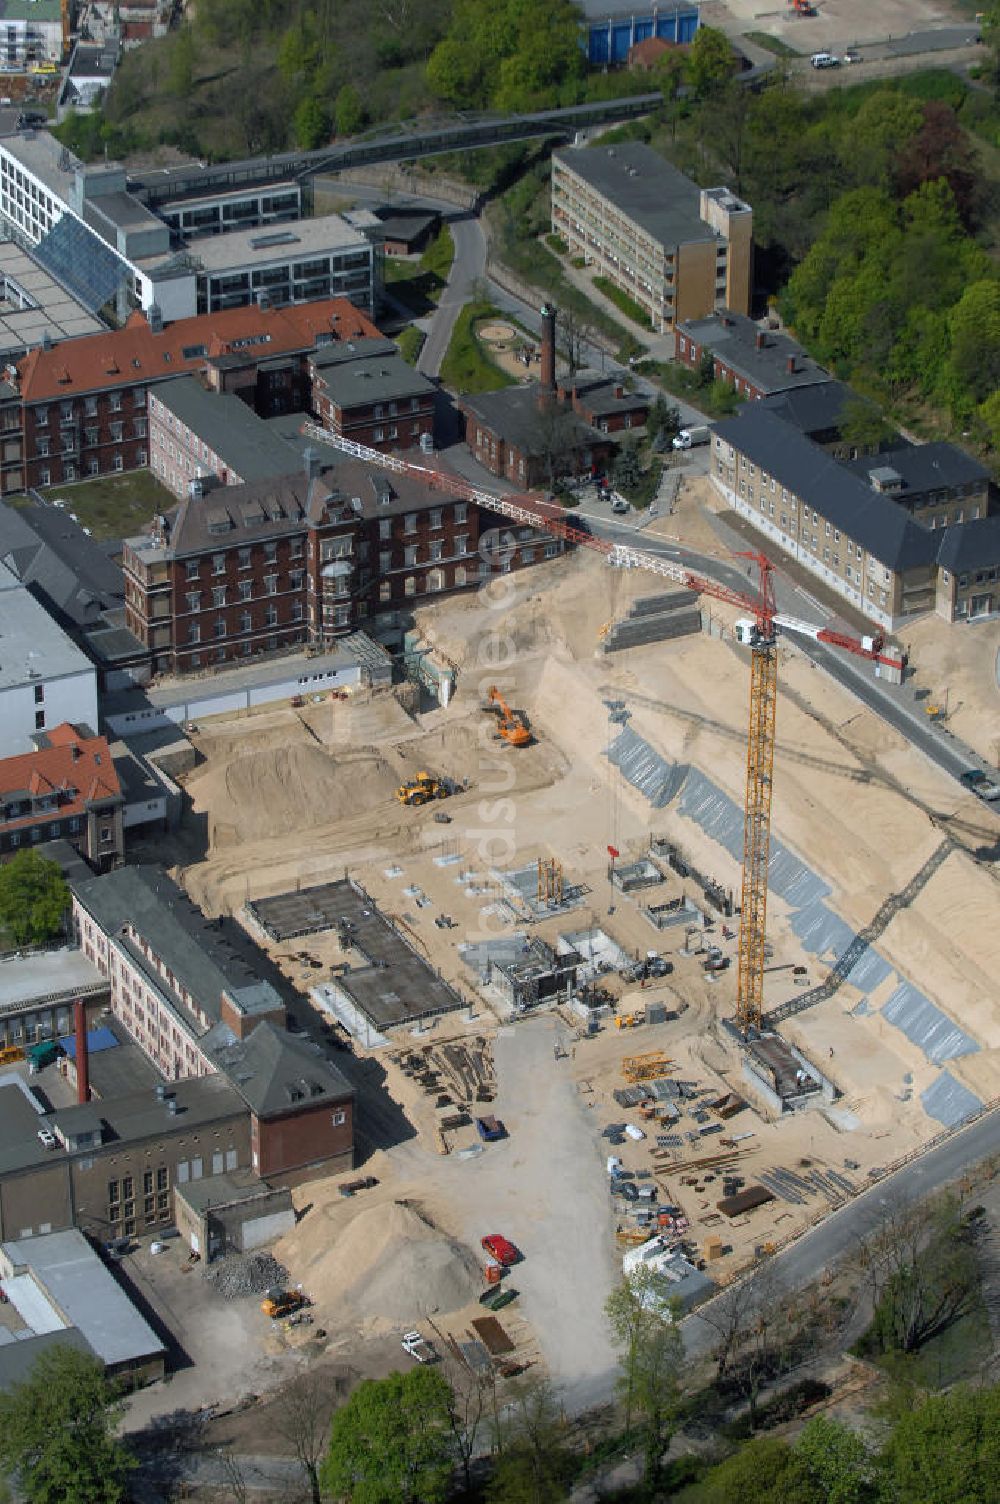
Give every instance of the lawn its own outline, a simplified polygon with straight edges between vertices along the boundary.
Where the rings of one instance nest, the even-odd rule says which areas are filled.
[[[411,258],[387,257],[384,264],[385,285],[392,295],[417,317],[430,313],[437,304],[447,281],[454,256],[454,243],[449,229],[445,224],[417,261]]]
[[[415,366],[426,339],[425,333],[411,324],[394,337],[403,359],[411,366]]]
[[[470,303],[461,310],[456,321],[448,348],[441,366],[440,377],[443,385],[455,392],[472,394],[495,390],[515,383],[513,379],[491,360],[476,337],[475,326],[479,323],[499,316],[498,310],[488,303]]]
[[[647,311],[609,279],[602,276],[594,276],[593,285],[606,297],[615,304],[623,314],[639,326],[647,330],[652,327]]]
[[[798,57],[802,55],[799,51],[781,39],[760,31],[750,31],[745,34],[749,41],[779,57],[789,58]]]
[[[147,470],[104,476],[75,484],[50,487],[41,493],[48,501],[65,500],[67,512],[73,513],[81,525],[90,529],[95,539],[102,540],[122,538],[142,529],[157,512],[165,512],[176,505],[176,498]]]

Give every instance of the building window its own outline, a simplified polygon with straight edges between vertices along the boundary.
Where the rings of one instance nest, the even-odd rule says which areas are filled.
[[[123,435],[123,422],[113,422],[109,425],[110,429],[110,437],[113,442],[121,442]]]
[[[378,443],[383,441],[385,436],[383,427],[377,427],[373,429],[373,442]]]
[[[187,609],[191,612],[196,612],[200,610],[201,606],[201,592],[190,592],[186,594]]]
[[[217,575],[225,573],[226,567],[226,557],[224,553],[217,553],[212,556],[212,572]]]
[[[404,531],[408,533],[416,532],[417,518],[416,514],[406,514],[404,521]]]
[[[268,595],[273,595],[277,594],[278,586],[278,576],[275,574],[269,574],[264,577],[265,590]]]
[[[432,529],[439,529],[442,525],[442,509],[435,508],[430,510],[429,519],[429,527]]]
[[[240,624],[239,628],[242,633],[246,633],[252,631],[252,616],[250,612],[242,612],[239,619]]]
[[[44,701],[44,685],[38,685],[34,687],[34,701],[36,705],[42,704]]]
[[[241,570],[251,567],[251,548],[240,548],[238,552],[238,566]]]
[[[264,558],[267,563],[274,563],[277,559],[277,543],[272,541],[264,544]]]
[[[200,642],[201,634],[200,624],[192,623],[188,627],[187,641],[191,644],[196,644]]]
[[[391,540],[391,532],[392,524],[390,519],[380,519],[379,524],[379,537],[380,541]]]
[[[225,605],[226,601],[226,588],[224,585],[212,588],[212,605],[217,608]]]
[[[415,566],[417,562],[417,545],[409,545],[404,548],[404,567],[411,568]]]
[[[414,576],[408,576],[404,582],[404,595],[409,596],[415,595],[416,591],[416,581]]]
[[[253,583],[251,580],[243,580],[239,582],[239,597],[241,601],[248,601],[252,599]]]
[[[117,472],[123,471],[124,467],[123,457],[119,454],[115,454],[113,461],[113,469]]]
[[[225,638],[227,629],[225,617],[221,617],[216,619],[213,625],[213,630],[215,638]]]
[[[43,730],[45,726],[45,712],[43,708],[35,712],[35,730]]]
[[[35,409],[35,418],[36,426],[47,426],[49,419],[49,410],[47,406],[40,406]]]

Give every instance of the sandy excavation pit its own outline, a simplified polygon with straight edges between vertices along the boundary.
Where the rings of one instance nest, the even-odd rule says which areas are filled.
[[[245,899],[353,872],[387,913],[397,915],[442,975],[472,992],[475,979],[458,958],[457,942],[509,928],[493,908],[488,870],[555,855],[587,890],[586,904],[569,919],[546,921],[533,930],[553,943],[560,931],[599,922],[632,954],[655,945],[675,963],[662,996],[689,1006],[670,1024],[580,1041],[572,1068],[593,1103],[595,1143],[603,1117],[622,1117],[612,1098],[623,1053],[665,1045],[683,1073],[740,1093],[739,1058],[717,1035],[717,1018],[733,1012],[735,969],[708,981],[698,958],[683,955],[684,929],[657,934],[633,899],[611,898],[605,847],[614,843],[627,861],[645,853],[651,833],[666,838],[723,887],[739,890],[739,862],[673,801],[659,810],[609,772],[607,698],[625,699],[632,729],[664,757],[701,771],[739,806],[743,796],[749,665],[729,644],[699,636],[610,656],[597,653],[599,628],[658,585],[579,553],[516,578],[509,603],[482,591],[420,609],[417,625],[459,668],[458,693],[449,708],[410,718],[397,707],[350,707],[352,723],[319,706],[306,729],[291,710],[209,731],[200,747],[209,760],[187,784],[196,807],[216,823],[218,849],[185,874],[189,889],[209,911],[238,911]],[[749,1166],[858,1163],[857,1180],[930,1138],[940,1127],[921,1107],[920,1094],[944,1068],[983,1100],[997,1092],[1000,1009],[989,981],[1000,963],[993,941],[997,886],[993,872],[959,848],[876,942],[880,955],[975,1039],[978,1050],[935,1064],[879,1011],[896,978],[872,995],[868,1017],[854,1011],[861,995],[849,985],[787,1025],[786,1034],[827,1070],[842,1093],[835,1109],[772,1125],[751,1108],[735,1125],[756,1135],[745,1159]],[[896,734],[787,645],[781,655],[773,834],[827,884],[829,909],[854,930],[867,925],[888,895],[903,888],[942,842],[952,815],[971,830],[1000,829],[998,818],[924,761]],[[522,754],[490,742],[479,707],[483,682],[495,677],[528,715],[538,740]],[[808,986],[821,981],[832,958],[805,950],[793,906],[773,892],[768,915],[774,965],[805,965]],[[438,826],[431,810],[403,811],[391,796],[396,782],[424,767],[471,784],[442,808],[452,819]],[[819,1204],[803,1208],[778,1204],[730,1231],[737,1259],[763,1237],[782,1236],[818,1214]],[[287,957],[288,975],[304,991],[340,959],[334,936],[309,939],[322,971],[303,970]],[[334,1276],[330,1298],[365,1308],[355,1254]],[[310,1289],[324,1240],[286,1260]],[[790,970],[767,977],[767,1008],[793,996]],[[483,673],[484,646],[501,638],[512,661]],[[694,1221],[711,1213],[711,1196],[682,1198]],[[237,806],[249,789],[262,816],[249,818]],[[409,1105],[425,1142],[431,1112]],[[292,1238],[322,1227],[316,1206]],[[672,877],[654,897],[680,896],[685,885]],[[390,1065],[390,1090],[405,1103],[403,1083]],[[711,939],[736,956],[717,923]],[[490,1009],[482,1003],[478,1027],[490,1027]],[[377,1289],[374,1255],[364,1276]],[[639,1010],[653,994],[635,993]]]

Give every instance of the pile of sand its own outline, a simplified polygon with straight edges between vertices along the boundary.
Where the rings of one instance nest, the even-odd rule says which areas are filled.
[[[369,1206],[356,1214],[343,1231],[331,1239],[330,1218],[308,1214],[299,1226],[278,1244],[279,1257],[291,1267],[318,1306],[349,1306],[362,1319],[382,1318],[395,1322],[414,1322],[424,1315],[457,1310],[474,1300],[482,1288],[482,1269],[469,1250],[454,1242],[406,1202]]]
[[[210,765],[204,773],[189,780],[188,788],[195,810],[209,812],[214,845],[221,839],[242,842],[279,836],[286,832],[364,813],[391,799],[399,779],[386,762],[376,755],[339,763],[315,743],[302,742],[255,749],[219,764]]]

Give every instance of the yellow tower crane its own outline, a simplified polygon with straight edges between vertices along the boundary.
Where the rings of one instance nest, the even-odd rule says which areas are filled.
[[[795,632],[870,660],[891,679],[901,679],[905,661],[899,649],[886,643],[882,635],[856,638],[777,612],[771,561],[762,552],[748,551],[739,555],[755,563],[759,572],[759,591],[754,597],[695,573],[676,561],[591,535],[567,522],[565,511],[531,495],[497,495],[452,474],[416,464],[366,447],[307,421],[302,433],[367,463],[416,479],[430,487],[472,502],[494,517],[540,529],[567,542],[600,551],[612,566],[642,569],[749,613],[735,624],[735,637],[751,651],[750,699],[736,1005],[736,1024],[745,1033],[762,1025],[767,902],[777,694],[777,647],[779,631]]]

